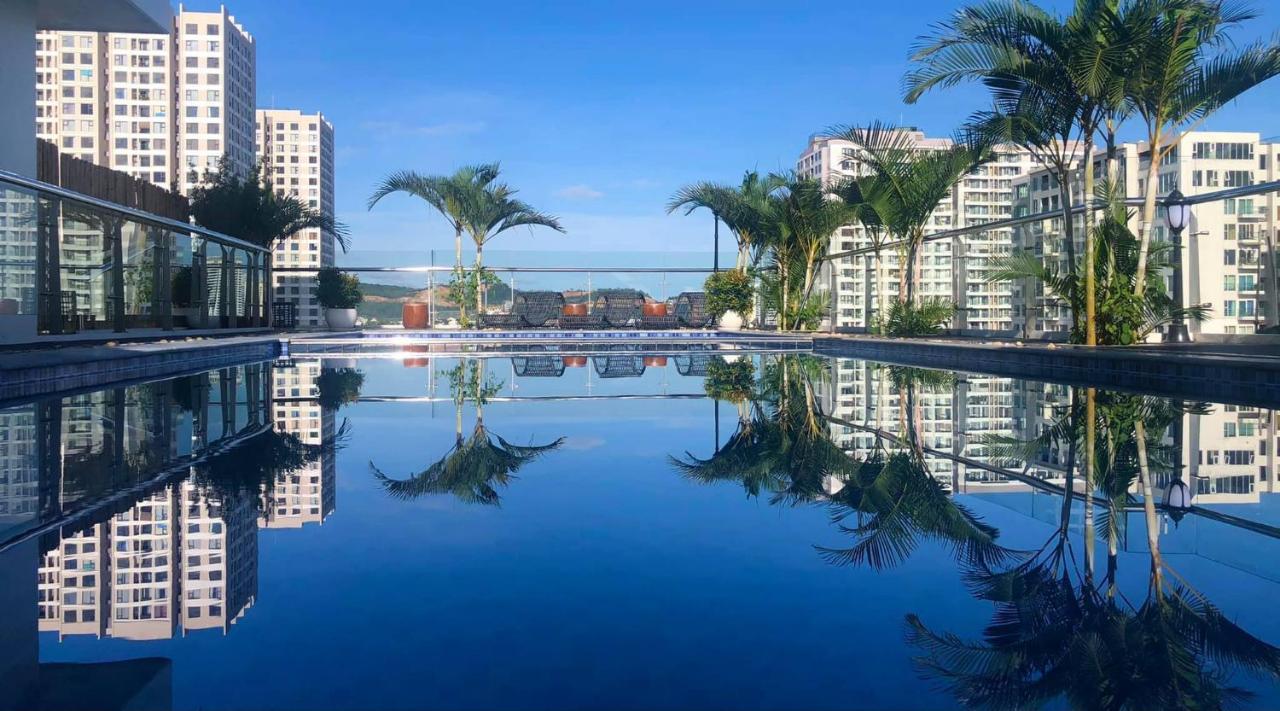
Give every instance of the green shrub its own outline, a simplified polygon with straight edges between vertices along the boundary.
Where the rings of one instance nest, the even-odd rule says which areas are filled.
[[[716,356],[707,364],[707,374],[704,381],[704,389],[708,397],[734,403],[740,403],[752,397],[755,381],[755,370],[753,362],[748,358],[744,357],[734,362],[728,362],[722,357]]]
[[[754,298],[754,293],[751,276],[735,269],[712,273],[703,284],[706,295],[706,306],[709,313],[713,318],[718,319],[729,311],[734,311],[746,318],[751,314]]]
[[[178,268],[172,276],[171,299],[173,306],[180,308],[190,307],[193,301],[193,275],[191,267],[184,266]]]
[[[355,308],[362,300],[362,294],[360,288],[359,281],[355,276],[344,274],[335,268],[324,268],[318,272],[318,284],[317,299],[322,307],[332,309],[346,309]]]
[[[944,325],[951,319],[955,312],[955,306],[947,301],[935,298],[922,300],[918,303],[899,301],[893,303],[890,307],[884,323],[884,331],[887,335],[904,337],[936,335],[942,331]]]
[[[318,392],[317,401],[323,410],[331,410],[356,401],[360,396],[364,380],[363,372],[354,368],[341,368],[331,369],[325,368],[315,380]]]

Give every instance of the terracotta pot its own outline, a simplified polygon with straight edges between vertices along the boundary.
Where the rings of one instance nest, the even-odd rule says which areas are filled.
[[[645,303],[643,306],[643,315],[647,317],[664,317],[668,314],[667,304],[664,302],[654,302],[652,303]]]
[[[19,310],[19,304],[18,300],[10,298],[0,299],[0,315],[17,315]]]
[[[402,362],[403,366],[409,368],[420,368],[429,367],[431,363],[431,358],[410,358],[408,359],[403,359]]]
[[[424,303],[412,302],[408,302],[402,305],[402,318],[403,328],[407,330],[420,330],[430,328],[428,305]]]
[[[562,362],[565,367],[576,368],[586,367],[588,360],[586,356],[562,356]]]
[[[643,363],[646,368],[651,367],[666,367],[668,359],[666,356],[645,356],[643,359]]]
[[[588,307],[586,303],[579,303],[577,304],[565,304],[562,308],[562,315],[569,316],[584,316],[588,315]]]

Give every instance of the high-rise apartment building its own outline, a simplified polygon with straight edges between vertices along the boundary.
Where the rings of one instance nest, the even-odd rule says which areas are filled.
[[[297,110],[257,110],[256,142],[264,176],[278,194],[292,196],[330,218],[334,216],[334,130],[322,113],[305,114]],[[273,263],[276,267],[317,269],[333,266],[335,257],[335,235],[310,227],[274,246]],[[295,303],[299,327],[320,327],[323,322],[323,312],[315,298],[315,271],[285,273],[277,272],[273,274],[274,300]]]
[[[166,187],[175,187],[185,194],[225,155],[231,168],[248,175],[254,166],[253,127],[256,86],[256,47],[253,37],[223,8],[216,12],[195,12],[179,9],[169,34],[44,31],[37,34],[36,80],[37,86],[36,128],[38,137],[53,142],[64,152]]]
[[[1277,323],[1277,276],[1274,245],[1280,223],[1280,201],[1274,193],[1198,204],[1193,207],[1191,221],[1182,234],[1182,285],[1185,304],[1207,306],[1207,319],[1187,324],[1194,338],[1200,334],[1230,335],[1256,333],[1261,327]],[[1182,135],[1157,171],[1158,189],[1161,200],[1175,188],[1189,196],[1280,179],[1280,141],[1263,140],[1259,133],[1194,131]],[[1015,328],[1028,334],[1069,330],[1071,315],[1061,304],[1043,294],[1037,284],[1015,284]],[[1014,244],[1066,268],[1066,249],[1061,217],[1031,223],[1015,230]],[[1019,214],[1032,214],[1058,208],[1057,186],[1053,176],[1041,169],[1017,181],[1014,210]],[[1120,180],[1126,196],[1144,195],[1150,152],[1145,142],[1120,145]],[[1161,207],[1152,230],[1152,240],[1165,243],[1171,239]],[[1076,254],[1083,254],[1083,217],[1074,218]],[[1131,207],[1130,229],[1138,234],[1141,209]],[[1105,176],[1104,157],[1099,156],[1095,165],[1096,175]],[[1081,195],[1079,170],[1074,175],[1073,194]]]
[[[990,257],[1009,253],[1012,242],[1011,230],[1005,228],[970,234],[965,237],[927,242],[916,257],[917,293],[924,298],[936,297],[956,302],[954,295],[963,293],[954,326],[974,330],[1007,331],[1012,328],[1010,286],[1005,283],[987,283]],[[993,159],[965,176],[939,205],[930,218],[924,233],[930,234],[1007,218],[1012,215],[1013,181],[1037,168],[1038,164],[1027,150],[1010,144],[996,147]],[[897,296],[900,265],[897,251],[892,248],[883,250],[879,276],[871,253],[842,258],[828,266],[828,283],[834,285],[836,309],[834,315],[836,327],[865,327],[868,303],[877,315]],[[863,170],[859,149],[853,142],[824,136],[814,136],[796,164],[799,175],[828,182],[859,175]],[[855,224],[842,228],[830,244],[832,253],[871,247],[873,241],[863,226]],[[954,144],[950,138],[929,138],[919,130],[904,128],[919,151],[947,150]]]

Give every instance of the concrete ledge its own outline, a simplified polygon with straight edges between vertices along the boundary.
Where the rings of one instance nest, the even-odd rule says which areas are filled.
[[[259,336],[189,341],[33,350],[0,354],[0,403],[67,391],[94,389],[130,381],[154,379],[275,358],[279,350],[279,338],[272,336]]]
[[[1158,347],[1106,347],[1090,349],[1072,346],[1020,345],[1008,343],[958,342],[867,337],[815,338],[814,351],[827,356],[865,359],[900,364],[1145,393],[1184,399],[1280,408],[1280,356],[1267,354],[1233,353],[1222,350],[1199,352],[1187,348],[1165,349]]]

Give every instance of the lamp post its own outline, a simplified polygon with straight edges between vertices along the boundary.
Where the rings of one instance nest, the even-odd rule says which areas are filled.
[[[1186,483],[1182,481],[1181,475],[1177,474],[1165,490],[1164,503],[1170,517],[1176,525],[1193,505],[1194,493]]]
[[[1174,253],[1173,290],[1174,307],[1177,311],[1164,336],[1164,343],[1190,343],[1191,339],[1182,314],[1183,307],[1181,234],[1189,223],[1191,215],[1190,207],[1184,195],[1175,188],[1165,199],[1164,203],[1167,227],[1171,230]]]

